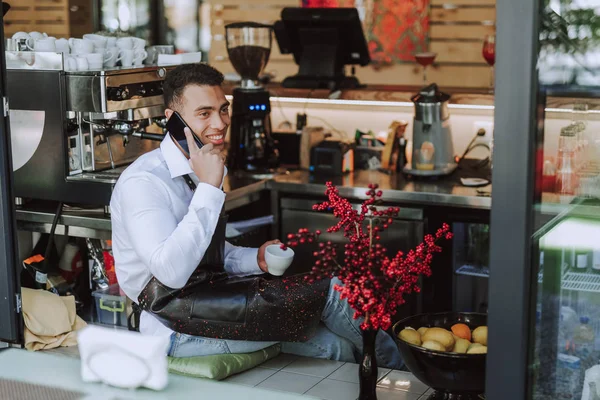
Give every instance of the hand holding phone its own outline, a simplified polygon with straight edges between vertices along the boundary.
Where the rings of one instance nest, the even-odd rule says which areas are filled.
[[[220,189],[224,174],[224,159],[220,150],[214,148],[213,144],[211,143],[201,148],[199,148],[190,129],[186,127],[184,131],[189,149],[190,158],[189,159],[189,163],[193,171],[200,181],[211,185]]]

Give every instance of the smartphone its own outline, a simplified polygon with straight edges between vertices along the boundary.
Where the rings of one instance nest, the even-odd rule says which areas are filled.
[[[200,148],[204,145],[197,136],[191,129],[183,119],[179,113],[175,111],[168,120],[166,125],[166,129],[180,149],[188,158],[189,156],[189,149],[185,135],[184,130],[185,127],[188,127],[192,133],[192,136],[198,147]]]

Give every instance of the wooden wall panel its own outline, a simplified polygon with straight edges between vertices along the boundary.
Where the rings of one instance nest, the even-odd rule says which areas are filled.
[[[481,63],[482,59],[482,44],[478,41],[469,42],[451,41],[432,41],[430,44],[430,50],[437,53],[436,61],[442,63],[442,62],[463,63]]]
[[[431,8],[431,22],[468,22],[479,23],[483,21],[495,21],[495,8],[481,8],[459,7],[447,9],[442,7],[443,8]]]
[[[429,35],[431,40],[436,40],[443,39],[441,40],[456,39],[469,39],[480,40],[487,34],[495,34],[495,27],[492,25],[471,25],[449,24],[433,24],[430,26]]]
[[[482,43],[484,36],[495,32],[495,0],[431,0],[430,20],[430,50],[438,53],[435,64],[428,69],[428,81],[444,86],[487,89],[489,85],[491,70],[482,57]],[[224,37],[224,25],[231,22],[248,21],[272,23],[279,18],[280,10],[286,6],[299,6],[297,0],[212,0],[211,27],[213,42],[208,60],[225,73],[235,72],[228,61]],[[410,62],[376,69],[371,66],[355,68],[357,76],[362,83],[371,84],[404,85],[422,85],[422,68],[415,63]],[[274,74],[276,82],[298,72],[298,67],[293,61],[291,55],[281,55],[274,38],[271,58],[264,72]]]
[[[29,32],[34,31],[44,32],[51,36],[60,37],[81,37],[83,34],[92,32],[93,26],[93,0],[17,0],[12,2],[11,9],[7,14],[4,20],[4,29],[6,37],[10,37],[15,33],[21,31]]]

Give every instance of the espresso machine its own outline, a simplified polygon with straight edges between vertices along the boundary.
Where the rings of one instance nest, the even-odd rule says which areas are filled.
[[[162,84],[169,67],[146,66],[89,71],[65,71],[61,53],[19,52],[6,51],[8,94],[10,104],[10,119],[14,180],[14,191],[17,201],[48,200],[80,205],[108,206],[114,185],[124,168],[141,155],[158,147],[166,122],[162,92]]]
[[[271,135],[270,104],[270,93],[258,83],[258,77],[265,67],[270,55],[272,39],[272,26],[249,22],[226,24],[226,41],[229,59],[237,72],[241,77],[241,85],[233,90],[233,97],[228,160],[228,167],[233,173],[248,176],[257,176],[272,175],[279,165],[279,152]]]
[[[457,167],[454,157],[454,153],[452,137],[450,126],[448,106],[449,95],[440,91],[437,85],[434,83],[422,89],[411,98],[415,107],[415,113],[413,121],[412,156],[411,162],[402,169],[406,174],[416,176],[441,176],[451,174]]]

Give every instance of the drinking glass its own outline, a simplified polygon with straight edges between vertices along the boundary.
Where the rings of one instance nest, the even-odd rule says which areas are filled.
[[[423,84],[427,86],[427,77],[426,73],[427,67],[433,63],[437,55],[437,53],[433,52],[424,52],[422,53],[416,53],[415,56],[416,62],[422,66],[423,66]]]
[[[491,68],[491,75],[490,88],[494,88],[494,75],[495,53],[495,35],[486,35],[484,38],[483,45],[482,54],[484,58],[487,63]]]

